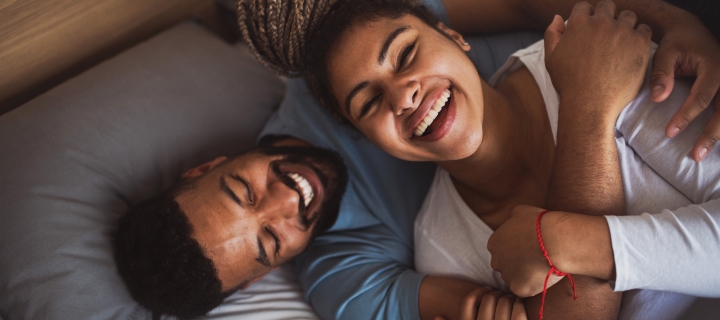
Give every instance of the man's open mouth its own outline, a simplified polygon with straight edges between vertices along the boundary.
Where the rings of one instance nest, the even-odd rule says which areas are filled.
[[[419,137],[429,135],[441,125],[447,113],[447,108],[445,107],[449,105],[452,96],[450,88],[448,88],[440,95],[423,119],[414,129],[413,135]]]
[[[306,178],[301,175],[297,173],[288,173],[287,176],[294,180],[304,203],[304,206],[307,208],[312,201],[314,194],[312,187]]]

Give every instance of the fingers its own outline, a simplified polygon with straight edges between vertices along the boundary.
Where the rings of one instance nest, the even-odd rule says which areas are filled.
[[[680,65],[679,59],[681,58],[676,51],[660,46],[654,55],[652,72],[650,84],[652,101],[657,102],[663,101],[671,94],[674,84],[674,79],[676,67]],[[671,135],[667,129],[665,134],[669,137],[673,137],[678,131],[674,134]]]
[[[514,302],[511,316],[511,320],[528,320],[527,315],[527,313],[525,309],[525,304],[524,299],[520,298],[516,298]]]
[[[495,317],[495,311],[498,299],[505,294],[499,291],[495,291],[490,293],[486,294],[482,297],[479,309],[477,309],[477,320],[493,320]]]
[[[546,57],[552,53],[559,42],[565,30],[565,25],[563,20],[561,16],[555,15],[552,22],[548,27],[544,35],[544,41],[545,47]]]
[[[520,310],[516,311],[514,309],[518,304],[518,300],[514,295],[498,291],[494,291],[484,295],[481,300],[480,306],[477,310],[477,320],[501,320],[522,319],[521,316],[525,314],[524,309],[524,303],[520,303],[522,305]]]
[[[716,97],[714,103],[715,107],[715,111],[710,121],[696,143],[691,153],[693,159],[698,162],[702,161],[713,148],[720,138],[720,97]]]
[[[628,26],[626,27],[634,28],[634,27],[637,22],[637,18],[636,14],[632,11],[628,10],[623,10],[618,16],[617,21],[621,24]]]
[[[505,294],[498,299],[494,314],[494,320],[511,320],[514,302],[515,302],[516,298],[514,295],[509,294]]]
[[[571,12],[570,17],[571,19],[573,16],[582,15],[591,15],[593,11],[593,6],[589,3],[585,1],[575,4]]]
[[[702,66],[699,66],[697,72],[697,78],[693,86],[689,95],[681,107],[671,119],[666,128],[666,135],[671,138],[675,136],[687,127],[692,120],[694,119],[711,104],[713,97],[720,87],[720,75],[714,74]]]
[[[477,311],[480,304],[481,300],[491,289],[486,287],[484,288],[477,289],[468,294],[463,300],[460,315],[460,319],[465,320],[471,320],[476,319]]]
[[[651,39],[652,35],[652,31],[650,27],[648,25],[644,24],[639,24],[636,29],[639,32],[644,35],[646,40],[649,42]]]
[[[616,6],[614,2],[605,0],[604,1],[600,1],[596,6],[594,15],[599,16],[603,15],[609,17],[613,19],[615,18]],[[635,25],[633,23],[633,25],[631,27]]]

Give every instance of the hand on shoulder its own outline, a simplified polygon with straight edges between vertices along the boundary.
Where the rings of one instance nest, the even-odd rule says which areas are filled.
[[[572,110],[564,111],[579,111],[578,115],[587,115],[591,117],[578,117],[595,121],[600,117],[613,127],[618,115],[627,104],[635,98],[643,82],[650,54],[649,46],[652,33],[646,24],[637,24],[637,16],[631,11],[621,11],[615,19],[616,11],[615,3],[608,1],[601,1],[596,8],[586,2],[575,4],[566,26],[559,15],[555,17],[545,34],[545,59],[547,70],[563,104],[572,106]]]

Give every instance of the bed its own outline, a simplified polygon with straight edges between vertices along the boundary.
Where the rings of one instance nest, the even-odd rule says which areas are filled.
[[[257,64],[243,44],[225,42],[195,21],[187,21],[176,25],[67,80],[0,117],[0,320],[33,319],[151,319],[150,312],[135,304],[125,289],[115,268],[110,245],[117,220],[128,207],[171,186],[187,168],[220,155],[234,155],[253,146],[264,123],[281,103],[285,92],[284,81]],[[317,315],[305,301],[290,265],[286,265],[244,290],[234,294],[207,316],[211,319],[316,319]],[[471,39],[476,49],[472,53],[482,74],[488,77],[509,53],[539,36],[526,34],[520,37],[491,37]],[[701,319],[701,314],[689,314],[690,319]]]

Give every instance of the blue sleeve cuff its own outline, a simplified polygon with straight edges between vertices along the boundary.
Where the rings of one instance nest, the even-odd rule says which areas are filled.
[[[421,283],[425,276],[412,270],[408,270],[399,275],[399,276],[395,283],[399,288],[394,292],[398,297],[394,301],[400,301],[400,305],[398,307],[398,313],[401,319],[420,319],[419,304],[419,292]]]

